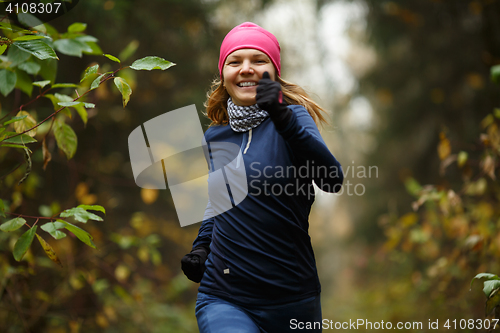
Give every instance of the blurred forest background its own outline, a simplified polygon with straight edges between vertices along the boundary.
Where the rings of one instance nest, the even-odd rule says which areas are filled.
[[[0,147],[0,199],[4,200],[6,215],[0,223],[10,220],[9,212],[26,216],[51,216],[79,204],[104,206],[103,222],[93,221],[80,226],[94,236],[95,250],[70,235],[58,240],[45,238],[59,256],[62,268],[47,258],[42,247],[35,242],[22,261],[15,261],[11,251],[24,230],[0,234],[0,332],[176,332],[197,333],[194,307],[198,285],[189,281],[180,270],[180,258],[190,250],[200,224],[180,228],[169,191],[145,190],[135,185],[128,153],[128,136],[137,126],[158,115],[195,103],[205,129],[208,122],[201,114],[207,91],[217,72],[218,51],[223,37],[234,25],[251,20],[274,33],[282,45],[283,77],[306,88],[330,112],[331,126],[323,129],[324,138],[342,164],[349,184],[341,195],[318,195],[311,217],[311,234],[323,289],[323,317],[336,321],[363,319],[388,322],[483,318],[485,298],[478,282],[469,291],[471,279],[479,272],[500,273],[500,187],[496,179],[500,153],[500,89],[498,77],[491,69],[500,64],[500,0],[451,1],[441,0],[348,1],[330,0],[84,0],[66,14],[48,23],[61,33],[76,21],[88,24],[84,33],[96,37],[102,52],[119,56],[128,65],[135,59],[155,55],[177,64],[166,71],[120,71],[133,90],[129,104],[123,108],[120,94],[109,80],[89,94],[86,101],[97,105],[89,111],[86,125],[77,115],[67,120],[78,136],[78,149],[69,161],[51,135],[45,140],[52,157],[45,169],[41,150],[34,151],[32,171],[24,183],[16,185],[25,173],[25,163],[13,172],[5,166],[23,163],[24,157],[18,148]],[[56,83],[79,83],[85,69],[98,62],[102,72],[115,70],[117,63],[97,54],[72,57],[59,53]],[[36,86],[30,98],[22,88],[0,98],[1,118],[37,96]],[[40,121],[53,112],[49,100],[24,108]],[[67,88],[66,94],[74,94],[74,88]]]

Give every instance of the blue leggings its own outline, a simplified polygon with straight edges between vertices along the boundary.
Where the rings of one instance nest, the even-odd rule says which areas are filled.
[[[322,316],[321,312],[320,295],[312,297],[297,302],[281,305],[257,306],[246,306],[237,305],[222,299],[216,296],[206,294],[199,292],[196,304],[196,316],[200,333],[276,333],[295,332],[300,331],[317,333],[322,332],[321,325]],[[316,328],[299,330],[299,323],[303,323],[301,327],[306,327],[307,323],[316,323]],[[314,324],[310,324],[312,328]]]

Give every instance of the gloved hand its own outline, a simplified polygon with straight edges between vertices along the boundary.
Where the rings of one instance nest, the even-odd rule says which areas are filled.
[[[198,283],[200,282],[206,269],[205,262],[210,251],[207,247],[198,247],[194,249],[189,253],[185,255],[181,260],[181,267],[185,275],[192,281]]]
[[[260,108],[269,112],[271,120],[273,121],[277,129],[284,129],[288,123],[291,117],[292,111],[287,108],[287,104],[283,102],[282,92],[280,83],[270,79],[270,74],[266,71],[263,75],[262,79],[258,82],[256,98],[257,103]]]

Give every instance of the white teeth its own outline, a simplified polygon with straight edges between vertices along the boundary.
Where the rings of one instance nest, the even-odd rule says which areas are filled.
[[[241,87],[255,86],[257,84],[254,82],[242,82],[237,85]]]

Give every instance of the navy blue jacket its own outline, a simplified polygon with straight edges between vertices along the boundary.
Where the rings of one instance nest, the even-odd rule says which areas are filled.
[[[297,301],[320,293],[320,287],[313,250],[308,232],[309,225],[308,218],[314,199],[313,182],[324,191],[335,192],[340,190],[343,180],[343,173],[339,163],[326,146],[312,118],[304,107],[291,104],[292,118],[283,130],[278,131],[269,117],[250,132],[237,133],[228,125],[211,126],[204,134],[208,147],[216,142],[230,142],[238,145],[242,151],[248,186],[248,195],[237,205],[221,214],[203,220],[193,247],[210,246],[210,253],[206,262],[206,269],[199,288],[200,292],[212,294],[236,303],[249,304],[277,304]],[[213,156],[208,154],[209,168],[213,171]],[[209,202],[207,211],[212,209]]]

